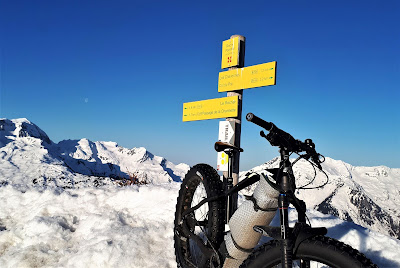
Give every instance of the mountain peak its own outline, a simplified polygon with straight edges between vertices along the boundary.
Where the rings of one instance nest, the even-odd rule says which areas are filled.
[[[52,144],[52,142],[45,132],[36,125],[25,118],[14,119],[10,120],[5,118],[0,118],[0,146],[4,146],[11,141],[18,139],[18,138],[31,137],[39,139],[47,143],[48,144]]]
[[[355,223],[393,237],[400,238],[400,209],[398,208],[400,183],[400,169],[383,166],[363,167],[365,166],[354,166],[343,161],[326,157],[325,161],[322,165],[324,173],[316,171],[307,161],[303,160],[298,161],[293,167],[293,171],[296,179],[296,185],[300,187],[306,185],[305,189],[299,189],[296,194],[299,198],[304,200],[309,208],[314,208],[321,212],[334,215],[344,220],[351,221]],[[264,164],[256,167],[249,171],[260,173],[269,168],[277,168],[279,163],[279,158],[276,158]],[[242,177],[248,172],[241,172]],[[320,184],[325,186],[319,189]]]

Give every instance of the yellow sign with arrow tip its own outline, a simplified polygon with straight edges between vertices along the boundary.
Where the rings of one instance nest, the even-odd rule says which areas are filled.
[[[183,106],[183,122],[192,121],[212,119],[234,117],[238,117],[238,96],[231,96],[233,97],[228,97],[213,99],[192,102],[184,103]]]
[[[276,85],[276,61],[272,62],[231,70],[225,71],[219,73],[218,92],[224,92],[252,88],[272,85]]]

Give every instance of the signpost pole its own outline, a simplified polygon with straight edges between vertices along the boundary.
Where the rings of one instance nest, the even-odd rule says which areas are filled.
[[[240,35],[232,35],[229,39],[222,42],[222,46],[221,69],[229,68],[229,70],[220,72],[218,82],[218,92],[227,92],[227,97],[186,103],[183,104],[183,122],[192,121],[221,118],[226,118],[225,123],[220,123],[219,140],[230,143],[237,147],[241,147],[241,130],[243,89],[276,85],[276,61],[245,67],[244,68],[245,48],[245,37]],[[226,155],[222,152],[218,152],[217,169],[223,172],[225,182],[230,187],[238,184],[239,178],[239,171],[240,153],[236,151],[228,165]],[[237,194],[234,194],[227,199],[227,209],[228,207],[227,221],[237,208]],[[232,176],[228,176],[227,168],[232,172]],[[229,164],[233,164],[231,169]]]
[[[229,118],[225,119],[228,121],[232,121],[233,123],[235,135],[234,140],[234,145],[240,148],[241,132],[242,108],[242,101],[243,89],[239,89],[241,90],[227,92],[227,96],[238,96],[238,112],[237,117]],[[237,67],[230,67],[229,70],[231,70],[244,67],[245,45],[245,37],[240,35],[233,35],[229,38],[231,39],[239,37],[240,46],[239,47],[239,63]],[[240,153],[238,152],[234,155],[233,159],[233,171],[232,175],[233,179],[233,185],[237,184],[239,180],[239,169]],[[238,197],[236,193],[232,198],[232,210],[229,217],[234,213],[237,208],[237,201]],[[225,178],[228,176],[228,172],[226,170],[223,174]]]

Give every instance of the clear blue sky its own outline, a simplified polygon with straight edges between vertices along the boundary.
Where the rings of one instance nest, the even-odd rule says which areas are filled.
[[[236,33],[246,37],[245,67],[276,60],[278,64],[277,86],[244,90],[243,114],[251,112],[275,124],[300,139],[312,138],[321,154],[356,165],[383,165],[400,168],[400,85],[400,1],[68,1],[12,1],[0,0],[0,46],[1,60],[0,117],[13,118],[25,117],[39,126],[56,142],[65,139],[81,139],[115,141],[125,147],[145,147],[154,154],[162,156],[175,163],[184,162],[192,165],[202,161],[216,166],[216,153],[212,147],[218,136],[218,119],[182,123],[182,103],[227,96],[217,92],[218,76],[220,69],[222,41]],[[277,148],[270,147],[258,134],[260,129],[247,122],[242,123],[242,140],[241,171],[262,163],[278,155]]]

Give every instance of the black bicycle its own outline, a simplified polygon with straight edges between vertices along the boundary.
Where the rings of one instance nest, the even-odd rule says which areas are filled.
[[[174,225],[174,242],[176,258],[178,266],[183,268],[190,267],[210,268],[227,267],[226,261],[233,258],[227,250],[225,226],[232,215],[232,195],[245,188],[259,181],[277,193],[275,202],[271,202],[269,207],[262,207],[254,196],[245,197],[250,201],[256,212],[274,215],[278,210],[280,215],[280,227],[275,227],[260,225],[251,226],[254,232],[274,239],[256,248],[243,248],[231,237],[235,250],[249,256],[243,261],[238,261],[241,267],[336,267],[378,267],[364,255],[348,245],[326,236],[327,229],[323,227],[313,229],[307,222],[305,202],[295,196],[296,185],[292,167],[299,159],[305,159],[322,172],[328,177],[321,167],[324,157],[315,151],[315,146],[310,138],[303,142],[295,139],[288,133],[281,130],[272,123],[263,120],[249,112],[245,118],[249,121],[254,123],[268,131],[268,136],[261,130],[260,135],[268,140],[271,145],[279,147],[281,156],[279,168],[270,169],[266,170],[270,176],[253,173],[248,174],[236,185],[232,186],[232,164],[230,160],[228,172],[228,177],[221,180],[216,170],[207,164],[197,164],[188,171],[182,183],[177,202]],[[214,149],[227,153],[230,159],[238,152],[243,150],[227,143],[217,142]],[[290,228],[288,218],[288,210],[290,203],[297,210],[298,218],[294,226]],[[300,155],[295,161],[291,162],[288,157],[293,153]]]

